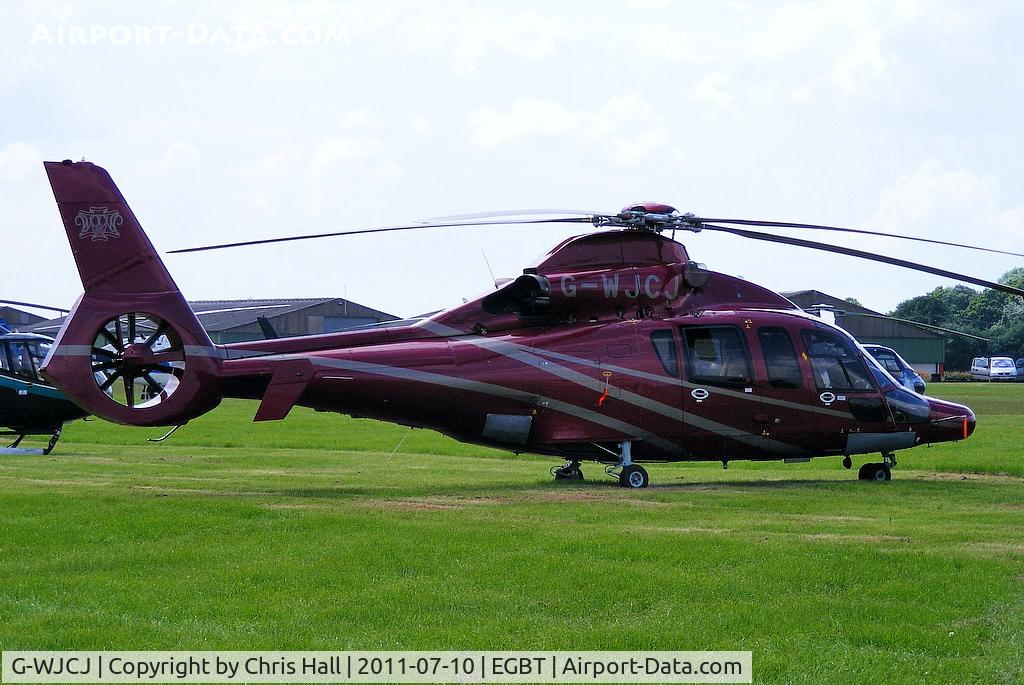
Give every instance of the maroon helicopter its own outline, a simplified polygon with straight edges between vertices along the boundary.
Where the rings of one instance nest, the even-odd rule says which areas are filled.
[[[663,232],[711,230],[866,258],[949,277],[1024,296],[1023,290],[883,255],[724,225],[728,223],[870,232],[813,225],[698,218],[655,203],[631,206],[619,213],[548,218],[459,220],[191,248],[187,251],[337,235],[448,226],[531,223],[586,223],[602,230],[564,240],[518,277],[491,293],[429,317],[321,335],[216,345],[210,340],[106,170],[89,162],[44,163],[86,292],[71,310],[42,368],[46,376],[89,413],[126,425],[178,427],[214,408],[225,397],[259,399],[254,421],[283,420],[294,405],[438,430],[461,441],[562,458],[566,464],[551,470],[557,480],[582,480],[581,460],[599,461],[623,487],[647,487],[649,476],[639,462],[759,460],[806,461],[815,456],[837,456],[851,469],[853,455],[881,454],[881,461],[865,463],[858,474],[864,480],[889,481],[896,451],[925,444],[966,439],[975,429],[975,415],[968,407],[906,391],[846,332],[801,311],[788,299],[750,282],[706,269]]]

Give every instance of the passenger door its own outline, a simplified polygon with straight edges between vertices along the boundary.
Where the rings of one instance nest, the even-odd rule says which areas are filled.
[[[791,332],[786,328],[779,326],[762,326],[757,329],[756,340],[761,353],[760,360],[764,365],[764,381],[759,383],[757,389],[762,402],[759,411],[753,419],[762,436],[783,444],[775,446],[782,451],[789,446],[794,457],[810,450],[819,442],[818,423],[815,413],[816,396],[808,362],[799,355]]]
[[[686,374],[683,384],[683,408],[687,427],[685,432],[684,449],[697,456],[719,457],[723,455],[732,457],[749,456],[757,447],[750,444],[750,438],[758,433],[752,426],[752,417],[758,410],[753,385],[753,368],[745,335],[737,326],[729,324],[708,325],[687,325],[680,328]]]

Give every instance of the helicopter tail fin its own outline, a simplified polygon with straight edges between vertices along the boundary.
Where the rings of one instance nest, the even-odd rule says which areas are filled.
[[[43,367],[44,374],[85,410],[114,422],[136,425],[180,425],[214,407],[219,401],[219,353],[178,288],[126,201],[106,170],[90,163],[65,161],[44,163],[85,291],[68,316]]]

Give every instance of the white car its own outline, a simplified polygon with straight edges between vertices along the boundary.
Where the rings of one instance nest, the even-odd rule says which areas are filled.
[[[980,357],[972,359],[971,376],[973,380],[998,381],[1017,381],[1017,368],[1012,358],[1006,357]]]

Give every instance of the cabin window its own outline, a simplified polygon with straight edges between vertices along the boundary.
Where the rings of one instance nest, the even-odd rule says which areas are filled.
[[[677,353],[673,335],[671,330],[660,330],[652,332],[651,337],[651,341],[655,351],[666,373],[674,377],[679,377],[679,366]]]
[[[10,362],[8,358],[8,352],[7,345],[3,343],[0,343],[0,372],[9,373],[10,371]]]
[[[866,368],[855,347],[851,341],[830,330],[803,330],[802,336],[810,361],[817,388],[833,390],[872,390],[873,386]]]
[[[802,376],[794,347],[790,337],[785,329],[778,327],[763,327],[759,329],[758,335],[768,375],[770,386],[778,388],[799,388],[802,384]]]
[[[688,377],[691,381],[710,384],[741,385],[749,383],[752,377],[750,360],[742,334],[737,328],[730,326],[689,326],[681,329],[686,346],[685,353]]]
[[[36,379],[34,366],[30,350],[26,344],[19,342],[9,342],[11,369],[11,373],[16,376],[32,380]]]

